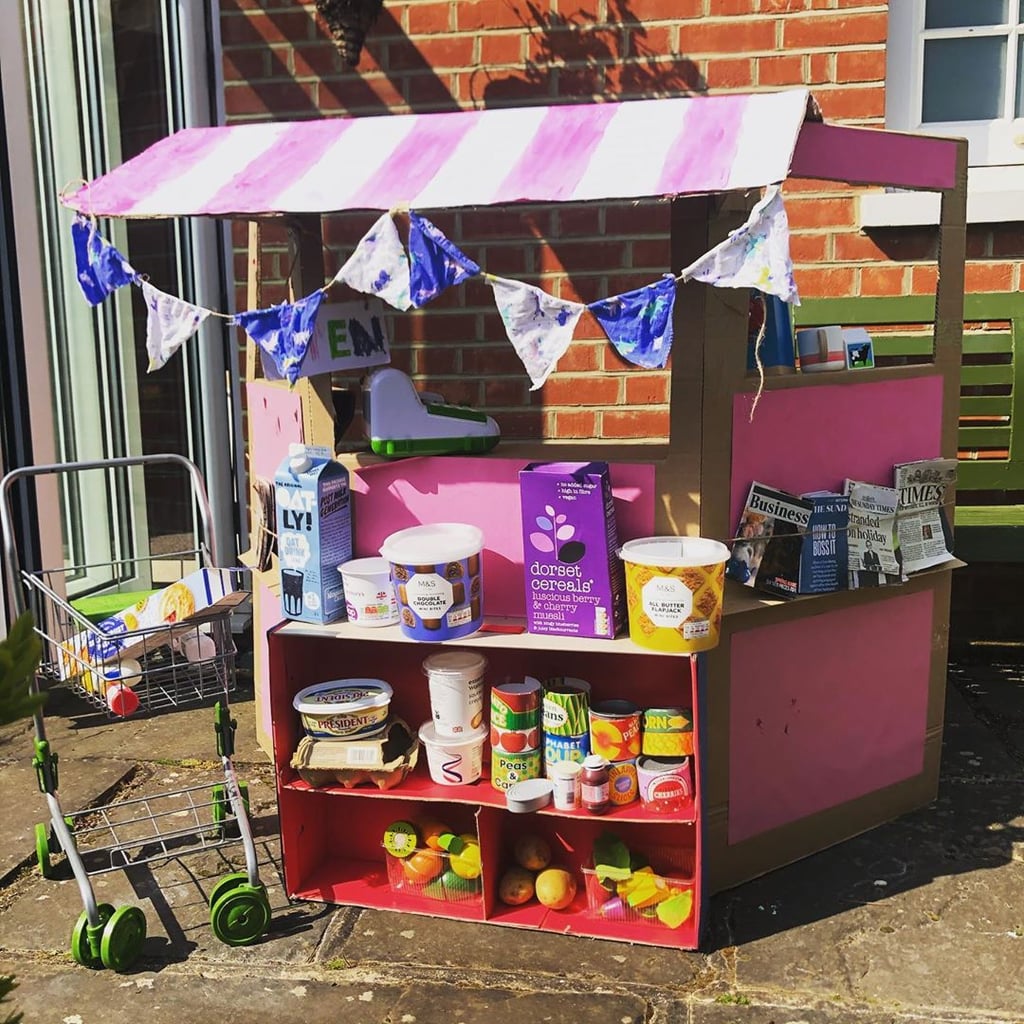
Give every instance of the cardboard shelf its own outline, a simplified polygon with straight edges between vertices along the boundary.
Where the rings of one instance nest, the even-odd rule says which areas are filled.
[[[505,794],[491,786],[486,777],[477,783],[461,786],[438,785],[432,781],[425,765],[421,763],[400,785],[388,790],[379,790],[375,787],[313,786],[303,780],[293,771],[282,771],[280,783],[282,788],[297,792],[313,792],[341,797],[352,797],[456,803],[507,809]],[[613,806],[605,815],[593,815],[584,810],[569,811],[559,810],[550,805],[535,813],[545,816],[611,823],[628,822],[647,822],[655,824],[693,824],[696,820],[696,804],[690,799],[679,813],[669,814],[653,812],[638,801],[619,807]]]

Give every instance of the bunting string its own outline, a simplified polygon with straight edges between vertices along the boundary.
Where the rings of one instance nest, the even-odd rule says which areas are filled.
[[[330,281],[307,297],[263,309],[229,315],[191,303],[158,290],[100,235],[95,215],[76,214],[71,231],[78,281],[87,300],[94,306],[127,283],[141,287],[147,307],[147,346],[150,372],[162,367],[211,315],[241,327],[292,384],[299,378],[322,301],[334,284],[343,283],[357,291],[378,297],[397,310],[421,309],[449,288],[480,276],[490,287],[508,337],[536,390],[542,386],[569,346],[583,311],[591,312],[617,353],[628,363],[648,370],[665,367],[673,342],[673,312],[677,283],[694,279],[717,287],[743,288],[777,296],[789,304],[800,304],[789,249],[789,227],[779,184],[772,184],[752,209],[745,223],[694,263],[649,285],[587,304],[562,300],[533,285],[490,274],[458,248],[431,221],[404,205],[380,215]],[[760,356],[763,325],[754,346],[759,382],[751,417],[764,388],[764,369]],[[409,215],[408,241],[403,243],[394,220],[397,212]]]

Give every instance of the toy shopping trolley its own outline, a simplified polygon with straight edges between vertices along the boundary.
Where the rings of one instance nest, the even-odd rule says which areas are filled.
[[[29,467],[12,471],[0,480],[0,521],[9,585],[18,614],[30,606],[43,647],[41,665],[31,687],[38,691],[41,681],[63,684],[113,718],[161,712],[218,698],[213,709],[216,744],[224,775],[224,784],[201,785],[67,813],[58,798],[58,758],[47,742],[42,711],[34,714],[36,775],[50,811],[50,825],[36,825],[37,858],[44,876],[52,877],[51,856],[64,851],[85,905],[71,935],[71,956],[84,966],[126,970],[141,952],[146,933],[145,916],[139,907],[97,904],[89,876],[242,842],[247,870],[225,875],[210,894],[211,927],[218,939],[232,946],[256,942],[270,923],[269,901],[258,875],[256,853],[248,817],[246,786],[238,781],[232,761],[235,723],[230,717],[229,695],[235,688],[236,670],[230,623],[231,611],[244,598],[234,573],[218,567],[210,506],[201,474],[193,462],[174,454],[163,455]],[[111,563],[32,571],[21,565],[12,527],[12,486],[27,478],[101,470],[110,482],[118,471],[167,463],[187,471],[202,530],[199,547],[153,558],[136,556]],[[68,584],[73,580],[149,579],[157,561],[191,569],[169,586],[139,594],[67,599]]]

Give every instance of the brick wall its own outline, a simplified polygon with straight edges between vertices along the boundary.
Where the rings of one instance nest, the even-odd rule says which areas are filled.
[[[369,36],[358,70],[346,69],[310,3],[293,0],[221,0],[227,113],[231,121],[340,115],[355,116],[587,100],[772,89],[808,84],[829,121],[873,125],[883,124],[887,3],[876,0],[601,0],[549,3],[532,0],[390,0]],[[433,390],[496,413],[506,435],[663,436],[667,428],[667,398],[661,376],[624,368],[594,323],[584,318],[572,346],[541,393],[528,393],[528,380],[504,336],[487,285],[474,281],[445,295],[422,313],[394,316],[395,362]],[[436,217],[440,227],[489,271],[537,283],[554,293],[585,302],[649,282],[668,269],[667,202],[449,212]],[[798,284],[804,296],[904,294],[934,289],[935,232],[909,229],[865,234],[858,229],[856,194],[846,187],[792,180],[786,187]],[[970,231],[967,285],[971,291],[1019,289],[1024,234],[1018,227]],[[329,276],[371,221],[365,215],[333,219],[326,227]],[[283,237],[269,238],[263,264],[271,281],[286,270]],[[239,253],[239,280],[244,282],[244,256]]]

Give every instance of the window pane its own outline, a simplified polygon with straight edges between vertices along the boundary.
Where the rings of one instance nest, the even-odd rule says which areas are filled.
[[[963,0],[927,0],[925,28],[929,29],[1004,24],[1007,16],[1008,0],[972,0],[968,3]]]
[[[1016,90],[1015,117],[1020,118],[1024,117],[1024,37],[1018,42],[1017,61]],[[1024,5],[1024,0],[1021,0],[1023,7]]]
[[[925,41],[922,117],[923,123],[987,120],[1002,116],[1003,93],[1006,63],[1006,39],[998,37],[935,39]]]

